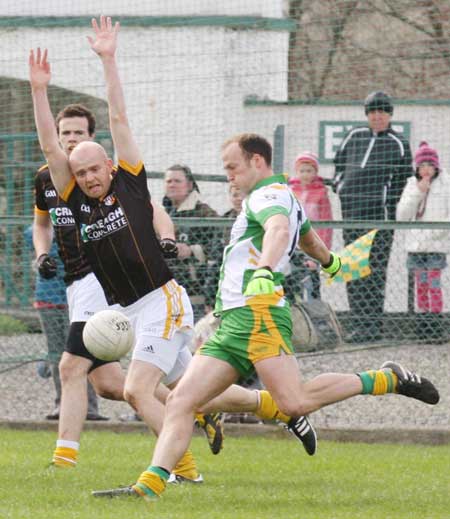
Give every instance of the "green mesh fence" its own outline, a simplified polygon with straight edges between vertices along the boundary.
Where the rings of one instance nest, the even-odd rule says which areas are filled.
[[[190,257],[171,261],[170,267],[191,296],[197,321],[209,312],[213,304],[221,256],[235,214],[220,160],[220,146],[227,137],[242,131],[260,132],[274,143],[274,170],[290,175],[292,187],[327,244],[347,258],[341,279],[329,284],[313,263],[298,250],[286,275],[286,291],[294,307],[296,346],[298,354],[340,351],[357,347],[410,344],[441,343],[448,340],[449,276],[446,257],[449,251],[450,191],[446,172],[450,158],[449,44],[450,20],[446,2],[380,1],[228,1],[222,5],[200,0],[172,3],[131,0],[124,11],[121,1],[97,2],[94,13],[90,2],[81,1],[72,7],[51,0],[37,3],[2,1],[0,8],[0,111],[0,314],[21,319],[29,326],[30,334],[0,335],[0,372],[26,371],[30,381],[44,382],[36,373],[36,361],[48,375],[62,348],[67,318],[63,307],[47,313],[36,307],[36,273],[32,270],[33,248],[25,234],[33,219],[34,176],[43,159],[36,138],[27,73],[28,50],[39,45],[48,48],[52,69],[50,103],[55,114],[68,103],[82,102],[96,113],[98,138],[111,154],[103,78],[98,61],[86,42],[91,17],[105,11],[121,21],[119,63],[131,126],[143,153],[153,199],[162,203],[166,194],[165,169],[177,162],[191,167],[200,189],[199,199],[215,213],[183,214],[168,208],[176,224],[178,242],[190,245]],[[295,160],[308,151],[317,157],[319,179],[303,167],[316,161]],[[415,157],[440,171],[431,180],[416,169]],[[376,96],[364,102],[370,92],[384,91],[390,97]],[[59,320],[60,325],[45,326],[46,318]]]

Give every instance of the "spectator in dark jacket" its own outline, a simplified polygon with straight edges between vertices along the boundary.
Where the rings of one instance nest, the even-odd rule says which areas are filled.
[[[334,187],[340,199],[343,220],[376,221],[395,220],[396,207],[408,178],[413,174],[410,145],[406,139],[391,128],[393,105],[390,97],[379,90],[368,95],[364,104],[368,125],[354,128],[346,135],[334,159],[335,166]],[[364,342],[381,339],[387,266],[393,239],[393,230],[379,230],[374,240],[369,258],[371,273],[368,277],[352,281],[347,284],[347,292],[350,309],[353,315],[353,331],[347,339],[352,342]],[[343,230],[344,243],[349,244],[369,230],[352,228]]]

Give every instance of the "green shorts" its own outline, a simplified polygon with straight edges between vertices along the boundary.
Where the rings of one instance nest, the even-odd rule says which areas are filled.
[[[221,323],[215,334],[206,341],[196,353],[211,356],[225,361],[234,367],[240,375],[246,377],[251,375],[254,370],[254,363],[267,358],[278,356],[283,352],[287,354],[293,354],[291,339],[292,333],[292,322],[289,304],[283,307],[261,304],[253,304],[249,306],[241,307],[225,311],[222,315]]]

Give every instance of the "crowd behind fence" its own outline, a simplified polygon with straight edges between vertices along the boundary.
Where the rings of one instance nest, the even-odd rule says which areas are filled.
[[[344,252],[343,230],[359,229],[366,237],[375,231],[392,241],[384,290],[379,284],[363,288],[353,309],[349,304],[348,284],[341,280],[330,281],[318,274],[300,250],[296,251],[286,274],[285,287],[293,311],[293,346],[298,356],[330,355],[343,360],[349,352],[370,348],[375,352],[380,348],[396,348],[405,355],[405,348],[429,348],[430,343],[438,345],[449,341],[449,299],[450,277],[446,263],[441,264],[440,294],[438,301],[430,300],[434,290],[428,290],[428,297],[418,291],[417,266],[411,263],[408,242],[411,230],[421,236],[424,231],[439,231],[449,235],[450,222],[346,221],[312,221],[317,230],[332,229],[332,250]],[[51,305],[42,304],[36,291],[37,274],[33,268],[34,251],[31,242],[26,237],[32,223],[31,207],[26,214],[11,214],[0,217],[0,313],[24,321],[27,328],[20,334],[9,336],[0,334],[0,388],[4,397],[4,404],[0,409],[0,419],[42,418],[51,415],[53,400],[57,403],[57,382],[51,382],[64,346],[67,309],[65,302],[58,299],[54,288],[46,288]],[[192,350],[210,335],[217,323],[211,316],[223,249],[228,240],[236,212],[230,209],[226,216],[192,217],[173,216],[178,241],[187,243],[197,252],[181,260],[170,260],[170,268],[191,296],[197,323]],[[155,200],[163,198],[162,173],[152,173],[149,180]],[[225,198],[230,194],[222,176],[211,176],[217,194]],[[114,418],[131,415],[124,403],[105,411]],[[373,300],[382,306],[382,315],[373,315]],[[196,178],[201,188],[208,182],[204,178]],[[369,243],[366,252],[370,255],[372,248]],[[359,276],[358,272],[346,272],[352,276]]]
[[[320,300],[311,299],[310,271],[306,266],[300,250],[293,259],[291,273],[286,278],[286,291],[292,304],[293,318],[293,346],[308,376],[317,370],[330,369],[349,369],[345,362],[365,365],[372,354],[380,358],[379,349],[388,349],[384,355],[408,358],[411,354],[419,359],[424,355],[435,360],[444,354],[441,344],[449,341],[449,296],[450,278],[448,269],[444,269],[442,282],[444,305],[440,313],[419,312],[413,275],[407,267],[408,256],[404,248],[404,240],[409,229],[422,227],[416,224],[407,224],[378,222],[378,227],[394,229],[394,240],[389,264],[383,313],[377,336],[367,336],[361,341],[355,340],[352,334],[360,322],[367,324],[368,317],[364,310],[355,314],[349,310],[345,283],[339,282],[327,283],[326,278],[321,278]],[[18,251],[25,252],[22,262],[14,262],[9,281],[5,276],[5,258],[2,254],[2,269],[0,313],[19,319],[26,323],[28,330],[15,336],[0,335],[0,387],[3,403],[0,407],[0,420],[42,419],[50,415],[57,397],[52,377],[64,346],[64,328],[67,324],[67,309],[62,305],[51,308],[34,305],[34,282],[36,275],[32,268],[32,252],[26,244],[17,242]],[[187,282],[186,288],[191,292],[197,319],[196,331],[192,346],[192,350],[210,335],[216,325],[210,314],[204,317],[214,290],[214,284],[209,282],[215,279],[217,265],[206,262],[196,266],[197,281]],[[182,221],[183,226],[207,230],[212,238],[221,240],[230,228],[231,220],[212,219]],[[124,403],[111,403],[101,400],[100,413],[114,419],[128,419],[133,415]],[[330,226],[334,228],[334,247],[338,252],[342,245],[342,227],[354,225],[354,222],[317,222],[316,227]],[[325,413],[316,420],[323,426],[338,424],[349,426],[352,421],[341,424],[339,408],[336,413]],[[450,230],[450,223],[423,224],[423,227]],[[18,235],[30,227],[28,223],[10,225]],[[13,283],[9,288],[10,300],[6,300],[5,281]],[[370,231],[372,222],[364,222],[364,226]],[[126,358],[123,363],[126,368],[128,363]],[[425,369],[430,369],[427,359]],[[433,347],[437,353],[431,353]]]
[[[415,286],[414,268],[410,267],[411,259],[405,244],[411,230],[435,229],[450,232],[450,223],[444,222],[427,223],[399,222],[312,222],[315,229],[334,228],[333,249],[338,252],[344,249],[342,229],[363,228],[369,232],[374,229],[393,232],[393,243],[388,265],[386,286],[383,300],[383,316],[380,329],[386,329],[383,337],[367,337],[364,342],[372,342],[385,338],[400,343],[413,337],[406,323],[417,321],[427,313],[420,304]],[[189,233],[193,244],[202,243],[202,253],[183,260],[167,260],[175,277],[187,288],[192,300],[198,320],[213,309],[223,249],[227,241],[233,220],[221,217],[174,219],[175,226],[184,233]],[[17,217],[9,219],[4,217],[0,219],[0,313],[26,317],[29,322],[37,319],[37,314],[33,309],[36,273],[33,269],[34,252],[31,245],[26,243],[25,234],[32,222],[31,217]],[[362,301],[361,312],[350,312],[346,289],[349,284],[339,280],[331,282],[324,276],[320,275],[320,290],[318,294],[312,293],[311,276],[315,271],[308,267],[306,256],[299,250],[294,253],[290,266],[290,271],[286,273],[285,288],[291,304],[301,302],[306,304],[315,298],[327,303],[337,315],[344,329],[344,338],[358,322],[364,320],[365,307]],[[421,339],[438,339],[438,321],[446,322],[449,311],[450,276],[447,267],[443,264],[441,284],[442,292],[439,309],[430,301],[430,312],[438,315],[428,334],[420,335]],[[371,294],[362,294],[362,300]],[[4,239],[9,234],[10,240]]]

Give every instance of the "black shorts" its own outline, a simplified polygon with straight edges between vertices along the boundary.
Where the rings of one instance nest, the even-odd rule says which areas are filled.
[[[83,341],[82,335],[84,327],[87,322],[72,322],[70,326],[67,341],[65,347],[65,351],[73,355],[79,356],[87,359],[92,361],[92,365],[89,370],[90,373],[95,369],[103,365],[118,361],[107,361],[101,360],[92,355],[86,348]]]

